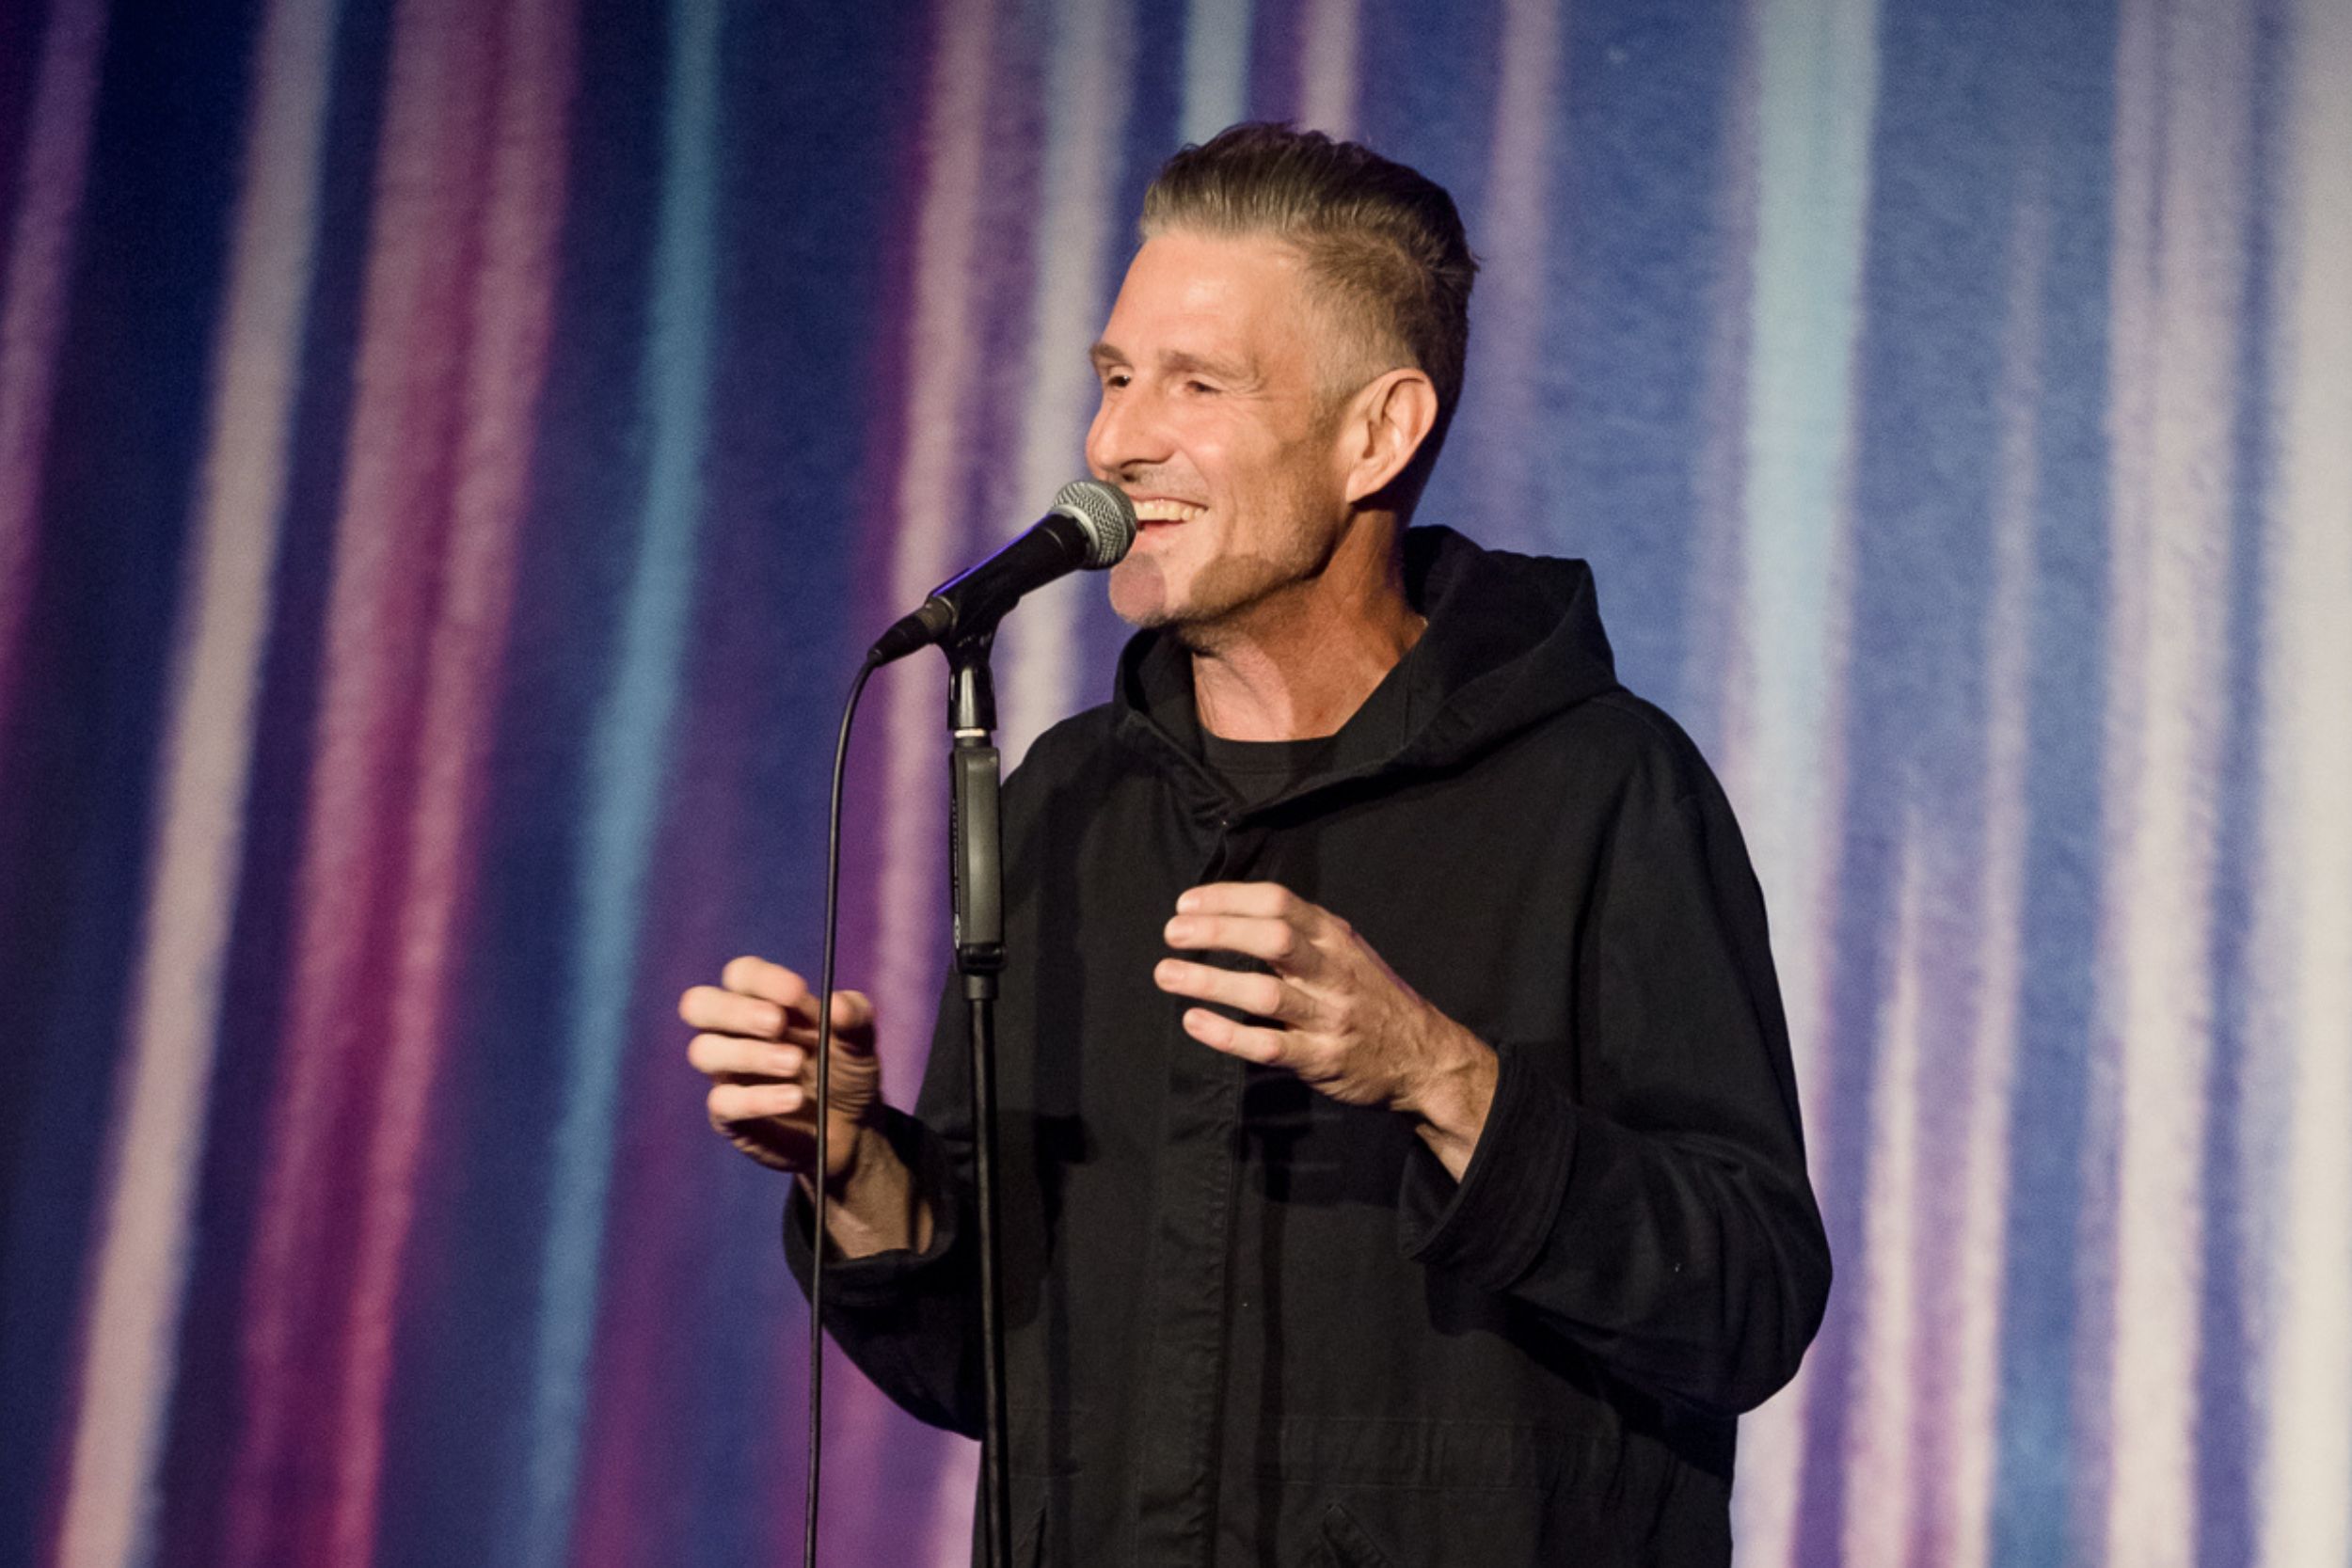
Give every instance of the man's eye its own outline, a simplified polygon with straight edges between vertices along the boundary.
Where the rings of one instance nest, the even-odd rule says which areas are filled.
[[[1218,389],[1215,385],[1200,380],[1195,379],[1187,381],[1184,385],[1187,391],[1196,395],[1208,395],[1216,393]]]
[[[1123,389],[1132,378],[1124,372],[1111,372],[1104,374],[1102,379],[1104,390],[1113,390]]]

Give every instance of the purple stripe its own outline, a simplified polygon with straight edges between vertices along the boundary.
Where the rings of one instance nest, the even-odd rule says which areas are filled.
[[[30,125],[0,296],[0,737],[7,735],[20,676],[17,667],[35,561],[35,535],[58,350],[64,331],[74,236],[84,191],[106,13],[104,0],[53,0],[30,113]]]
[[[315,763],[307,811],[297,931],[285,1000],[285,1073],[273,1106],[255,1250],[247,1267],[244,1423],[229,1502],[223,1557],[248,1564],[293,1553],[328,1560],[336,1522],[327,1475],[338,1449],[334,1403],[313,1398],[316,1388],[339,1386],[344,1344],[335,1330],[352,1260],[340,1245],[333,1217],[358,1206],[360,1195],[342,1146],[346,1129],[373,1119],[391,971],[386,922],[404,857],[417,696],[436,582],[416,563],[437,558],[448,514],[447,479],[457,371],[468,330],[465,233],[481,193],[490,41],[462,0],[405,0],[397,20],[377,190],[378,245],[371,259],[345,487],[338,523]]]
[[[979,224],[985,187],[980,155],[988,141],[988,67],[996,51],[997,8],[993,0],[942,7],[925,108],[929,159],[923,174],[914,251],[904,465],[897,480],[890,605],[910,606],[954,569],[970,537],[970,492],[964,481],[977,450],[973,442],[981,293],[1002,272]],[[937,912],[942,907],[942,819],[937,806],[942,741],[940,695],[934,668],[908,661],[877,682],[887,737],[873,995],[881,1019],[905,1021],[882,1035],[885,1082],[914,1087],[920,1080],[944,947]],[[852,1405],[835,1477],[882,1464],[872,1418]],[[933,1497],[940,1535],[954,1539],[953,1520],[969,1514],[969,1497],[945,1473]]]
[[[331,1532],[331,1561],[358,1564],[373,1553],[401,1287],[426,1152],[427,1108],[451,1033],[450,994],[469,922],[491,736],[516,578],[536,408],[548,364],[557,240],[564,198],[566,104],[574,89],[572,11],[562,0],[513,0],[501,21],[486,203],[475,216],[482,228],[460,442],[452,481],[452,519],[442,572],[445,588],[427,657],[425,700],[417,744],[423,767],[412,813],[405,904],[397,919],[399,955],[380,1069],[382,1099],[368,1139],[365,1201],[356,1216],[357,1275],[347,1305],[339,1431],[342,1436]]]

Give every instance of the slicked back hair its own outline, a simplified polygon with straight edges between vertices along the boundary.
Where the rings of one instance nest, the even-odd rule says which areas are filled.
[[[1462,390],[1469,338],[1468,306],[1476,268],[1456,207],[1447,191],[1417,171],[1356,144],[1279,123],[1235,124],[1203,144],[1184,147],[1165,164],[1145,195],[1139,229],[1144,239],[1171,230],[1224,236],[1264,235],[1289,244],[1302,253],[1311,283],[1362,332],[1364,347],[1384,359],[1367,373],[1408,364],[1427,373],[1438,396],[1438,413],[1426,441],[1392,487],[1409,511],[1438,453]]]

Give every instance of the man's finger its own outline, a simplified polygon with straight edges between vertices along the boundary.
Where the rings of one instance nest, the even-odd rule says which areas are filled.
[[[1289,1040],[1284,1031],[1241,1023],[1207,1009],[1195,1007],[1183,1014],[1182,1024],[1191,1037],[1224,1053],[1264,1066],[1281,1066]]]
[[[795,971],[755,955],[744,955],[730,960],[722,970],[721,984],[727,990],[766,1000],[813,1019],[813,989],[805,978]]]
[[[791,1078],[800,1073],[808,1054],[802,1048],[788,1044],[781,1045],[731,1034],[704,1032],[694,1035],[688,1043],[689,1063],[707,1075],[725,1073],[777,1079]]]
[[[814,1037],[817,1023],[811,994],[793,973],[771,964],[766,967],[790,982],[769,983],[774,976],[762,976],[743,967],[766,960],[738,958],[725,967],[722,985],[691,987],[680,998],[680,1019],[695,1027],[773,1037]],[[870,1030],[876,1014],[872,1002],[863,993],[851,990],[835,990],[832,1016],[836,1034],[858,1034]],[[761,989],[747,991],[738,983],[749,975]]]
[[[1168,922],[1163,933],[1171,947],[1200,951],[1229,951],[1259,958],[1287,973],[1300,973],[1311,964],[1313,955],[1308,934],[1286,918],[1180,914]]]
[[[837,1037],[844,1032],[862,1033],[870,1030],[876,1016],[874,1005],[865,993],[854,990],[840,990],[834,991],[832,1005],[832,1022]]]
[[[800,1113],[809,1098],[797,1084],[767,1083],[721,1083],[713,1085],[707,1095],[707,1107],[714,1126],[795,1116]]]
[[[1200,1001],[1220,1004],[1249,1014],[1288,1022],[1297,1022],[1299,1000],[1295,991],[1274,975],[1232,971],[1177,959],[1166,959],[1154,966],[1154,982],[1165,991]]]
[[[687,1023],[698,1029],[771,1039],[780,1038],[789,1021],[786,1009],[775,1003],[717,987],[696,986],[685,992],[680,998],[679,1016]]]
[[[875,1047],[873,1036],[874,1007],[861,993],[835,991],[833,1009],[834,1047],[843,1056],[872,1056]],[[819,1037],[813,1012],[792,1014],[780,1037],[787,1043],[814,1051]]]
[[[1219,882],[1198,885],[1179,895],[1176,907],[1180,914],[1233,915],[1279,919],[1291,918],[1316,908],[1281,884],[1273,882]]]

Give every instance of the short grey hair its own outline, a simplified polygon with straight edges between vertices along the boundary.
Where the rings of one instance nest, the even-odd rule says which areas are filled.
[[[1409,505],[1435,461],[1463,388],[1469,337],[1468,305],[1477,267],[1456,207],[1447,191],[1417,171],[1356,144],[1279,123],[1251,122],[1234,125],[1203,144],[1186,146],[1166,163],[1145,194],[1140,228],[1143,239],[1172,230],[1225,235],[1263,234],[1292,245],[1304,256],[1310,278],[1362,326],[1372,345],[1429,375],[1439,408],[1433,430],[1400,483]]]

